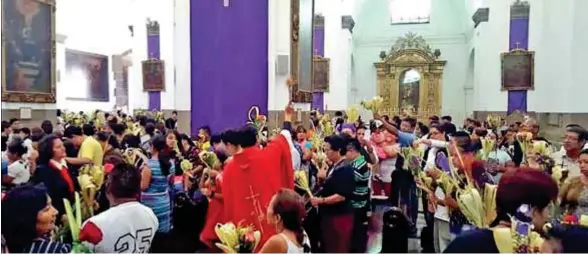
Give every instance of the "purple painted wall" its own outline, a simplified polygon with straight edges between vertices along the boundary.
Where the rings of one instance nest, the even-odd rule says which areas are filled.
[[[313,30],[313,45],[315,54],[317,54],[324,57],[324,47],[325,31],[324,26],[315,26]],[[320,112],[324,112],[324,93],[322,92],[314,92],[313,94],[312,109],[319,109]]]
[[[509,38],[509,50],[520,49],[528,50],[529,28],[529,18],[511,17],[510,23]],[[507,115],[517,110],[523,112],[527,112],[527,90],[521,90],[519,91],[508,91],[508,98]]]
[[[149,59],[160,59],[160,37],[159,33],[155,33],[151,34],[147,33],[147,53]],[[161,95],[159,91],[148,91],[148,111],[157,110],[161,110]]]
[[[229,128],[242,126],[248,118],[247,113],[250,107],[254,105],[258,106],[263,114],[267,114],[268,104],[268,0],[242,1],[230,1],[229,7],[224,7],[222,0],[199,0],[190,2],[191,78],[191,133],[196,134],[200,126],[209,125],[215,134]]]

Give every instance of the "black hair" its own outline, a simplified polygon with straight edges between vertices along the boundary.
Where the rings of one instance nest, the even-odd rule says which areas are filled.
[[[15,123],[16,122],[20,121],[20,119],[18,118],[11,118],[9,121],[9,122],[11,125]]]
[[[452,117],[448,115],[444,115],[446,116],[442,116],[441,119],[449,122],[452,122]]]
[[[28,249],[33,241],[38,237],[36,228],[37,222],[37,217],[39,212],[47,207],[48,201],[46,188],[42,185],[35,186],[30,184],[25,184],[16,187],[6,194],[5,198],[1,201],[2,209],[1,217],[3,222],[1,225],[2,235],[4,236],[9,252],[18,253],[28,252]]]
[[[71,138],[74,136],[82,136],[83,134],[82,129],[80,127],[76,126],[68,126],[70,127],[66,128],[65,133],[67,134],[66,137]]]
[[[172,110],[172,114],[173,114],[177,115],[178,113],[178,112],[174,110],[173,112]]]
[[[587,140],[588,139],[587,135],[588,136],[586,129],[578,125],[574,125],[566,128],[566,132],[570,132],[575,133],[578,135],[578,140],[579,142],[583,142]]]
[[[145,127],[147,123],[148,118],[146,116],[142,115],[143,116],[138,116],[137,119],[140,125],[141,126]]]
[[[232,129],[229,129],[221,133],[221,139],[223,143],[227,144],[231,144],[237,146],[241,145],[240,132],[236,130]]]
[[[154,136],[155,132],[155,124],[150,122],[145,125],[145,130],[146,134],[152,137]]]
[[[324,138],[324,141],[330,145],[331,150],[336,151],[338,151],[341,156],[345,155],[347,152],[346,145],[347,147],[347,140],[345,136],[339,135],[332,135]]]
[[[452,135],[456,142],[457,147],[462,149],[464,153],[465,152],[469,152],[473,151],[474,147],[473,147],[471,138],[469,134],[467,132],[463,131],[458,131]]]
[[[96,130],[94,126],[91,124],[84,124],[82,128],[83,130],[83,134],[86,136],[94,136],[96,134]]]
[[[479,129],[475,129],[474,131],[476,135],[480,137],[484,137],[488,135],[488,131],[487,129],[483,129],[477,128]]]
[[[170,173],[171,168],[172,164],[171,163],[170,150],[171,148],[167,146],[166,140],[166,136],[162,135],[155,135],[151,140],[151,144],[153,149],[158,152],[158,162],[159,160],[161,170],[163,175],[168,176]]]
[[[454,123],[449,122],[447,122],[442,124],[446,135],[451,136],[452,136],[457,132],[457,128]]]
[[[357,152],[361,152],[362,146],[358,139],[350,137],[348,137],[347,140],[347,144],[346,148],[349,152],[349,150],[353,150]]]
[[[28,149],[24,144],[23,140],[19,137],[14,137],[8,145],[7,147],[7,151],[12,154],[16,154],[18,157],[22,157],[25,153],[26,154]]]
[[[401,120],[408,123],[409,123],[409,124],[411,128],[415,128],[417,123],[417,119],[412,117],[405,117],[405,118]]]
[[[195,147],[195,144],[190,138],[187,134],[180,134],[180,143],[182,140],[186,140],[190,147]],[[182,148],[183,150],[183,145]],[[185,150],[184,152],[186,152]]]
[[[52,122],[48,120],[44,120],[41,125],[41,127],[43,130],[45,134],[52,134],[53,132],[53,126]]]
[[[429,117],[429,121],[439,121],[439,117],[436,115],[432,115],[434,116]]]
[[[126,129],[126,125],[125,125],[121,123],[117,123],[112,125],[111,124],[111,128],[114,133],[114,134],[119,135],[123,135]]]
[[[422,122],[418,122],[417,124],[417,128],[418,128],[420,132],[423,136],[429,133],[429,127],[423,123]],[[432,124],[431,128],[433,126]]]
[[[7,121],[2,121],[1,124],[1,131],[3,132],[7,129],[11,127],[11,124]]]
[[[240,136],[241,136],[240,140],[240,144],[242,148],[246,148],[254,146],[257,142],[257,130],[252,126],[245,126],[239,130]]]
[[[116,164],[112,170],[108,175],[106,188],[108,193],[112,195],[117,198],[138,198],[141,192],[141,186],[140,188],[141,179],[141,175],[139,170],[132,165],[123,162]]]
[[[25,134],[28,137],[30,137],[31,133],[31,131],[28,127],[24,127],[20,129],[21,133]]]
[[[54,143],[55,140],[59,140],[59,138],[55,135],[51,134],[44,137],[39,143],[38,150],[39,156],[38,160],[39,164],[46,165],[48,164],[50,160],[54,157],[53,147]]]
[[[115,136],[110,134],[110,133],[103,131],[99,132],[98,132],[96,136],[98,141],[105,142],[107,142],[112,148],[119,149],[120,147],[120,145]]]
[[[217,144],[222,142],[221,134],[215,134],[211,136],[210,141],[210,142],[212,145]]]
[[[137,136],[132,134],[128,134],[124,136],[121,143],[121,147],[126,149],[127,148],[141,148],[141,142],[140,137]]]
[[[57,117],[61,117],[62,113],[61,109],[57,109],[56,111],[56,115]]]
[[[335,114],[336,117],[342,117],[343,116],[343,112],[341,111],[336,111]]]
[[[45,134],[45,132],[41,131],[43,130],[39,131],[38,128],[33,128],[31,131],[31,135],[30,137],[32,142],[38,142],[44,137],[49,134]]]

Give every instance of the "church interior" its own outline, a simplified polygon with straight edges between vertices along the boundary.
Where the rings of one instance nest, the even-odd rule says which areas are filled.
[[[140,170],[154,163],[167,166],[167,174],[150,169],[145,181],[141,170],[140,196],[158,180],[151,175],[164,174],[162,196],[142,201],[149,208],[173,207],[174,195],[168,187],[179,182],[187,193],[193,186],[210,205],[217,194],[227,201],[216,189],[222,170],[260,164],[261,168],[279,165],[280,172],[268,171],[267,186],[239,189],[237,197],[251,189],[251,196],[233,203],[248,206],[267,189],[293,185],[291,173],[313,165],[320,175],[322,169],[327,182],[338,162],[323,156],[328,147],[335,152],[328,137],[343,135],[347,125],[354,134],[340,151],[353,150],[352,141],[375,158],[368,169],[382,176],[381,165],[389,167],[388,182],[368,174],[366,195],[377,206],[391,199],[392,171],[413,163],[424,174],[430,149],[416,156],[410,148],[444,149],[448,172],[458,167],[453,158],[461,157],[461,147],[442,126],[453,125],[453,133],[464,132],[468,139],[499,139],[514,152],[513,143],[519,142],[517,170],[524,166],[537,136],[545,140],[561,162],[561,168],[574,165],[574,178],[582,173],[584,206],[588,207],[588,132],[580,126],[588,127],[588,73],[583,73],[588,57],[588,0],[2,0],[2,168],[2,199],[18,178],[13,177],[5,184],[4,164],[22,160],[5,159],[20,131],[26,140],[34,138],[35,127],[40,134],[20,155],[26,154],[32,168],[23,184],[39,170],[53,166],[60,172],[70,170],[67,165],[78,166],[82,175],[95,166],[106,172],[107,158],[105,154],[114,138],[126,157],[125,135],[133,136],[134,148],[154,157],[130,153],[134,163],[141,160]],[[396,197],[411,219],[411,240],[432,223],[424,217],[439,207],[426,199],[437,201],[437,186],[420,201],[415,198],[426,191],[418,175],[410,175],[410,198]],[[38,145],[55,131],[72,149],[65,158],[40,160],[44,153]],[[180,228],[172,222],[173,211],[156,212],[154,230]],[[381,229],[377,238],[370,233],[369,248],[359,252],[384,252]],[[82,152],[86,138],[96,138],[96,158],[85,158]],[[311,209],[330,202],[308,190],[306,204]],[[73,200],[75,180],[62,176],[65,199]],[[255,146],[258,160],[238,161],[243,150]],[[437,249],[422,247],[419,239],[410,242],[409,252],[432,252]],[[255,127],[255,140],[244,140],[249,129],[230,132],[246,123]],[[264,207],[255,202],[253,209],[265,213],[273,198],[264,197]],[[436,146],[428,129],[441,131],[441,145]],[[207,226],[216,242],[220,225],[214,223]],[[382,181],[382,191],[372,193],[371,181]],[[179,156],[160,161],[160,155],[172,150]],[[279,155],[263,161],[259,155],[268,150]],[[505,176],[514,158],[500,162]],[[255,213],[262,231],[268,222]],[[518,140],[520,133],[532,135],[533,140]],[[99,190],[105,177],[101,174],[100,184],[85,182]],[[407,130],[403,127],[407,118],[415,121]],[[418,161],[395,163],[404,156]],[[370,133],[360,141],[359,130]],[[170,174],[170,161],[174,162],[175,175]],[[221,162],[215,153],[231,158]],[[588,212],[580,217],[588,226]],[[102,199],[113,199],[108,189]],[[171,250],[153,243],[153,249]],[[206,155],[219,160],[208,164]],[[73,248],[82,241],[73,237]],[[482,142],[475,150],[485,152]],[[235,206],[235,211],[253,210]],[[500,145],[491,143],[496,154]],[[204,171],[210,174],[200,183]],[[237,147],[229,153],[228,144]],[[322,235],[321,243],[331,241]],[[433,169],[440,169],[433,158]],[[66,126],[74,128],[66,134]]]
[[[55,22],[51,33],[55,42],[55,80],[52,100],[38,104],[32,97],[9,99],[10,90],[3,86],[2,119],[18,118],[23,110],[26,116],[22,122],[37,123],[45,119],[54,119],[56,110],[90,111],[94,109],[110,110],[119,109],[129,113],[139,110],[162,110],[167,115],[178,111],[180,130],[194,132],[198,127],[206,124],[223,129],[242,121],[247,108],[255,104],[267,115],[272,126],[282,117],[278,113],[290,100],[286,81],[298,71],[305,80],[300,87],[313,95],[295,99],[299,120],[305,119],[311,108],[332,113],[358,104],[363,100],[385,93],[390,111],[402,111],[409,103],[415,115],[450,114],[460,123],[467,118],[485,119],[488,114],[509,115],[515,111],[531,115],[538,119],[546,133],[569,122],[588,123],[586,107],[582,106],[582,94],[586,94],[588,77],[581,70],[581,62],[588,57],[588,51],[584,47],[588,39],[581,31],[588,27],[588,19],[581,14],[588,4],[580,0],[551,1],[475,0],[341,0],[255,1],[255,5],[237,0],[175,1],[153,0],[82,1],[58,0],[53,2]],[[504,87],[504,54],[516,50],[532,53],[529,84],[520,91]],[[87,90],[83,75],[75,71],[75,61],[66,56],[76,54],[83,56],[98,56],[104,58],[101,88],[91,96],[83,95]],[[164,83],[152,92],[145,87],[142,62],[155,58],[164,62]],[[312,76],[312,61],[328,68],[326,74]],[[150,46],[149,22],[157,25],[156,46]],[[311,87],[311,76],[324,81],[322,87]],[[293,44],[293,32],[298,33],[297,50]],[[390,56],[400,49],[412,53]],[[299,31],[292,27],[295,17],[299,23]],[[361,112],[364,119],[370,119],[368,112]],[[514,19],[526,19],[526,24],[522,24]],[[405,86],[407,78],[416,80]]]

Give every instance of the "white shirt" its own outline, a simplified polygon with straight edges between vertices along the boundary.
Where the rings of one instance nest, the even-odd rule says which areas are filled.
[[[154,236],[158,228],[159,224],[156,216],[150,208],[138,202],[128,202],[113,207],[102,213],[87,220],[84,224],[81,231],[80,236],[91,235],[92,242],[90,242],[84,236],[83,241],[94,253],[144,253],[149,251]]]
[[[579,164],[578,162],[573,160],[568,157],[566,152],[563,148],[559,151],[554,153],[551,157],[552,157],[554,161],[556,166],[562,166],[563,169],[567,169],[569,172],[568,179],[569,179],[576,176],[580,176],[580,169]]]
[[[297,244],[290,240],[287,236],[282,233],[278,234],[285,240],[287,245],[287,249],[285,253],[304,253],[304,247],[298,247]],[[309,239],[305,232],[304,234],[303,245],[305,244],[309,244]]]
[[[396,156],[395,158],[391,158],[382,160],[380,162],[380,169],[379,176],[382,182],[387,183],[391,183],[392,181],[392,173],[396,168]],[[399,152],[400,150],[400,144],[395,144],[394,146]]]
[[[449,217],[448,207],[437,204],[436,209],[434,216],[436,218],[444,221],[449,222],[450,218]],[[438,200],[444,200],[445,198],[445,194],[441,187],[437,187],[435,191],[435,195]]]
[[[7,169],[7,175],[13,178],[14,178],[12,183],[16,185],[16,184],[20,184],[28,182],[30,178],[30,172],[28,168],[28,164],[26,161],[22,160],[18,160],[9,165]]]

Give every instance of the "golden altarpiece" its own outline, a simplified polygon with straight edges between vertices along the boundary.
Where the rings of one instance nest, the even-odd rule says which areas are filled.
[[[388,52],[382,51],[380,54],[380,61],[374,64],[377,71],[377,94],[384,99],[384,105],[381,114],[385,114],[390,116],[397,115],[405,116],[410,115],[416,117],[420,120],[426,120],[430,116],[435,115],[439,115],[441,111],[441,102],[442,80],[445,61],[439,59],[440,50],[432,50],[430,46],[422,37],[412,33],[407,33],[405,36],[398,39]],[[418,73],[418,78],[411,81],[406,81],[405,75],[409,72]]]

